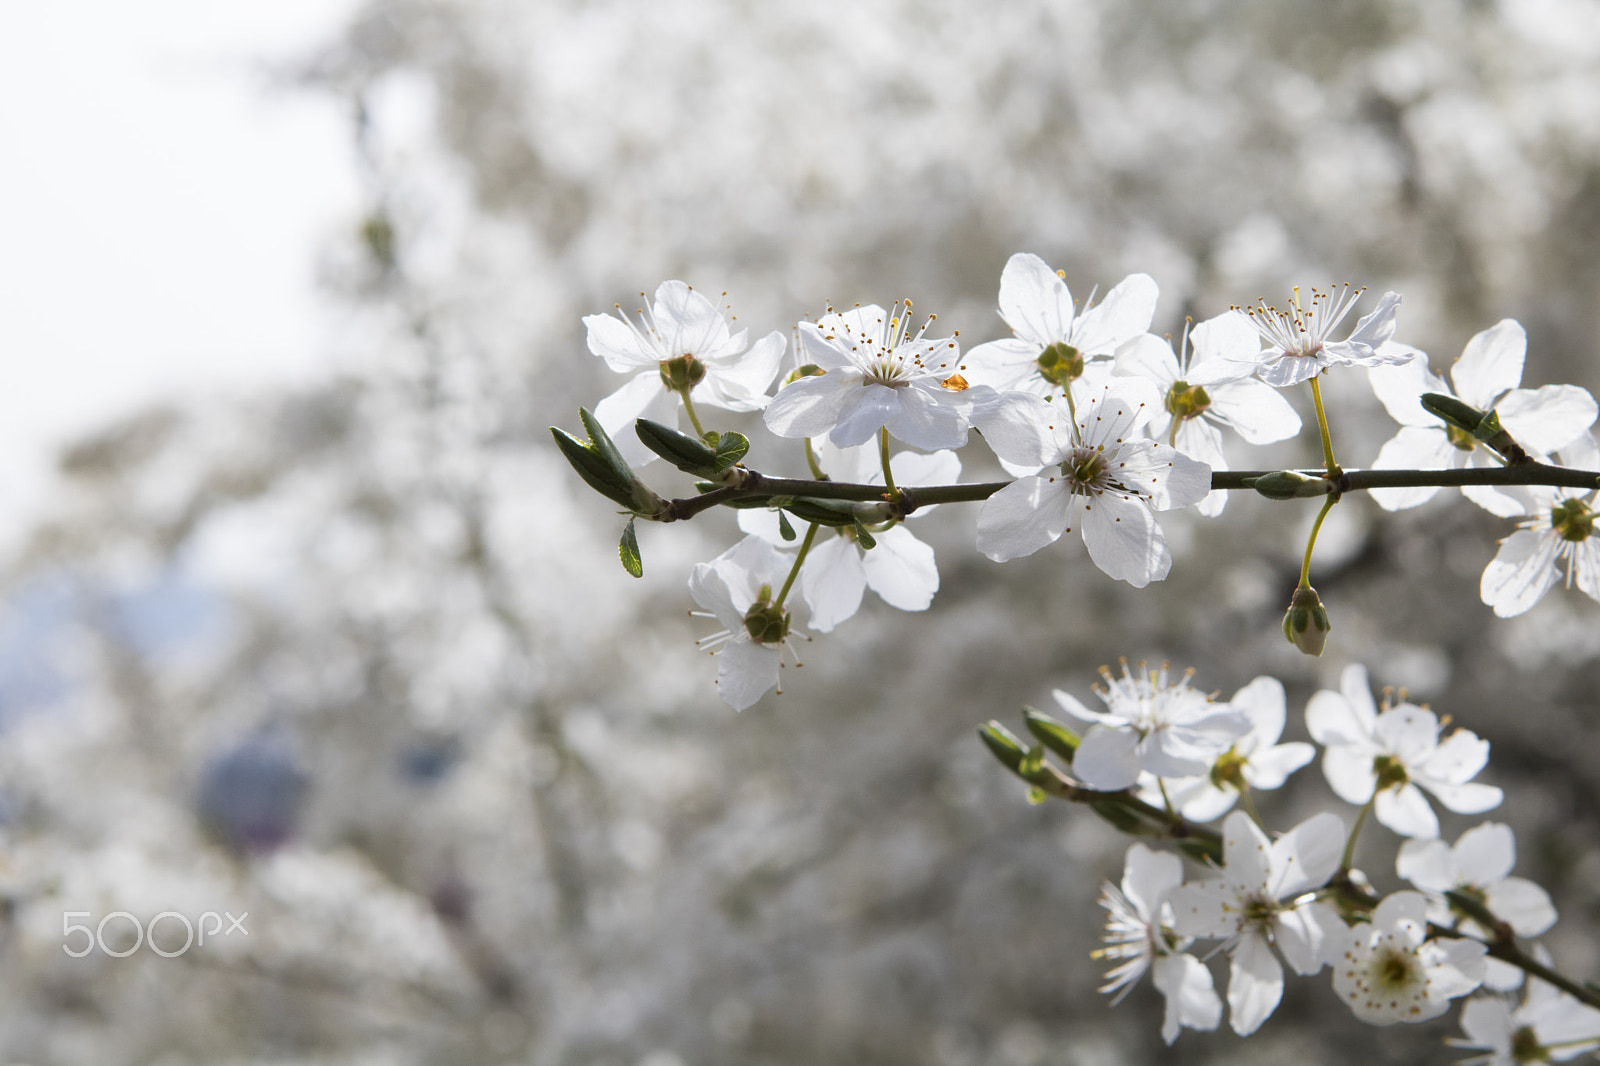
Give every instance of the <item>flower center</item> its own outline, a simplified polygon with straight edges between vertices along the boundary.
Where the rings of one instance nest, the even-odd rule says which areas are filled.
[[[679,391],[692,388],[703,380],[707,371],[705,364],[691,354],[685,354],[669,359],[659,361],[660,374],[664,387],[670,391]]]
[[[780,644],[788,635],[791,619],[788,611],[771,602],[771,585],[763,585],[755,601],[744,616],[745,629],[753,641],[763,644]]]
[[[1165,409],[1177,420],[1187,420],[1198,416],[1210,406],[1211,398],[1203,386],[1192,386],[1180,379],[1172,385],[1165,399]]]
[[[1237,752],[1235,748],[1231,748],[1214,762],[1209,777],[1212,784],[1219,789],[1228,786],[1242,793],[1245,787],[1245,782],[1242,775],[1242,768],[1247,762],[1247,758]]]
[[[1370,966],[1369,972],[1377,988],[1400,991],[1415,983],[1421,975],[1418,966],[1419,961],[1414,953],[1390,946],[1378,951]]]
[[[1593,532],[1595,516],[1581,500],[1569,499],[1552,509],[1551,524],[1553,530],[1558,533],[1563,540],[1571,542],[1580,542],[1587,539]]]
[[[1520,1064],[1547,1062],[1551,1061],[1550,1057],[1531,1026],[1521,1026],[1513,1032],[1510,1043],[1510,1050],[1513,1061]]]
[[[1041,376],[1047,381],[1063,389],[1069,388],[1072,381],[1081,376],[1085,368],[1085,361],[1079,349],[1065,342],[1057,342],[1043,349],[1036,361]]]
[[[1073,449],[1072,453],[1061,465],[1062,475],[1071,483],[1073,492],[1086,495],[1103,491],[1107,477],[1108,465],[1100,449],[1081,446]]]
[[[1409,777],[1402,761],[1397,756],[1387,754],[1374,757],[1373,769],[1377,779],[1376,789],[1380,790],[1402,786],[1409,782]]]

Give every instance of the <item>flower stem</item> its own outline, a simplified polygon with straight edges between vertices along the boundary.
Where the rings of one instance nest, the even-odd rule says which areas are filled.
[[[799,573],[802,565],[813,543],[819,527],[819,523],[811,523],[803,540],[791,569],[784,583],[773,604],[774,608],[781,608]]]
[[[1320,388],[1319,377],[1311,377],[1310,383],[1315,406],[1326,468],[1329,476],[1338,477],[1342,472],[1334,457],[1330,432]]]
[[[703,439],[706,433],[699,419],[694,405],[690,396],[690,387],[685,386],[677,390],[682,397],[687,415],[697,434]]]
[[[891,496],[898,497],[899,491],[896,486],[892,474],[889,449],[889,435],[886,426],[880,429],[879,434],[881,463],[887,489]]]
[[[1240,806],[1259,828],[1266,832],[1267,828],[1255,804],[1248,783],[1240,791]]]
[[[1315,544],[1321,527],[1327,515],[1339,498],[1337,494],[1327,496],[1315,522],[1309,536],[1304,554],[1298,589],[1307,589],[1311,587],[1309,580],[1309,571]]]
[[[808,466],[814,478],[821,480],[827,480],[827,476],[820,463],[809,437],[804,439],[804,452]]]
[[[1362,807],[1352,828],[1341,858],[1340,868],[1342,872],[1352,869],[1357,839],[1366,819],[1375,806],[1376,792],[1373,797]]]

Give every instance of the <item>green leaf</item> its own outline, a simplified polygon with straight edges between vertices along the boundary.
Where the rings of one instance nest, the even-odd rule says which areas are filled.
[[[1025,749],[1017,738],[996,721],[990,721],[978,729],[979,737],[994,756],[1009,769],[1016,772],[1025,753]]]
[[[1034,776],[1042,770],[1044,763],[1044,750],[1042,746],[1037,744],[1030,747],[1022,758],[1017,768],[1018,774],[1026,778]]]
[[[1072,730],[1046,715],[1031,708],[1024,708],[1023,713],[1027,728],[1043,746],[1070,764],[1074,758],[1080,739]]]
[[[633,506],[633,495],[631,481],[619,478],[615,471],[593,447],[582,443],[558,428],[551,426],[551,431],[559,450],[585,482],[596,491],[617,503],[631,510]]]
[[[716,444],[714,470],[719,473],[735,465],[747,454],[750,445],[748,439],[739,433],[728,431],[721,434]]]
[[[1026,798],[1029,805],[1039,805],[1044,803],[1049,798],[1047,792],[1043,789],[1037,786],[1033,786],[1028,789]]]
[[[641,578],[643,573],[642,558],[639,551],[635,529],[635,522],[631,517],[624,528],[619,546],[619,556],[625,570],[632,576],[636,578]]]
[[[854,526],[856,522],[853,506],[849,504],[806,498],[798,498],[785,505],[785,509],[804,521],[835,527]]]
[[[876,542],[872,535],[858,519],[853,524],[856,540],[860,547],[864,549],[869,550],[876,546]]]
[[[785,512],[781,508],[778,512],[778,520],[780,536],[786,541],[791,541],[795,540],[797,535]]]
[[[631,468],[615,447],[611,439],[604,429],[587,408],[579,407],[580,419],[590,439],[590,448],[608,464],[622,481],[630,484],[635,480]]]
[[[666,459],[685,472],[703,475],[716,469],[717,453],[700,440],[661,423],[640,417],[635,423],[635,431],[641,441],[657,455]]]

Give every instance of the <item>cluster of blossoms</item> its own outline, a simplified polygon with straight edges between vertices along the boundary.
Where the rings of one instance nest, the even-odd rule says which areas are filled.
[[[1138,589],[1166,577],[1173,562],[1158,515],[1187,506],[1214,517],[1226,503],[1224,433],[1258,446],[1294,437],[1303,427],[1280,389],[1310,382],[1328,466],[1324,479],[1284,470],[1238,484],[1275,498],[1324,495],[1330,506],[1346,488],[1333,454],[1317,381],[1330,367],[1368,366],[1373,389],[1403,428],[1378,453],[1375,472],[1423,464],[1423,472],[1524,463],[1600,467],[1593,397],[1574,385],[1519,389],[1526,340],[1510,319],[1475,337],[1450,372],[1455,390],[1430,371],[1425,353],[1393,341],[1400,296],[1389,292],[1340,339],[1336,339],[1363,291],[1346,286],[1295,294],[1285,310],[1259,303],[1184,328],[1177,346],[1149,331],[1159,293],[1148,275],[1131,274],[1099,300],[1077,306],[1062,276],[1034,255],[1017,254],[1002,271],[998,310],[1013,335],[961,351],[958,336],[914,318],[910,302],[835,310],[796,326],[792,367],[774,390],[787,342],[776,330],[752,344],[711,301],[678,280],[665,282],[634,320],[619,314],[586,317],[589,349],[631,380],[595,407],[604,445],[562,442],[581,473],[637,517],[666,520],[682,516],[638,481],[632,470],[662,455],[703,478],[701,493],[739,491],[740,526],[750,539],[695,569],[690,584],[694,599],[725,628],[702,643],[717,653],[722,698],[742,710],[774,686],[797,629],[790,594],[809,608],[809,629],[826,634],[855,613],[869,588],[894,607],[913,612],[928,607],[940,583],[932,550],[902,525],[937,497],[979,501],[975,547],[995,562],[1030,555],[1077,530],[1095,566]],[[1517,524],[1483,574],[1482,597],[1500,616],[1525,612],[1561,578],[1600,600],[1600,541],[1592,536],[1599,482],[1580,492],[1532,482],[1465,485],[1467,497]],[[749,445],[741,434],[705,430],[697,405],[737,412],[760,412],[773,435],[803,441],[810,482],[786,481],[782,492],[759,492],[771,479],[739,464]],[[1288,639],[1319,655],[1330,624],[1305,571],[1284,623]],[[1003,486],[957,486],[961,449],[975,430],[1014,480]],[[1423,504],[1438,487],[1378,484],[1372,495],[1391,510]],[[639,566],[631,522],[624,537],[623,560]],[[823,481],[862,490],[852,497],[826,494]],[[678,432],[680,409],[692,424],[694,437]]]
[[[679,281],[665,282],[638,316],[587,317],[589,349],[632,379],[583,417],[589,444],[554,431],[577,472],[630,514],[620,552],[631,573],[642,572],[632,519],[675,521],[723,503],[736,509],[744,539],[691,573],[691,596],[723,629],[699,642],[717,656],[721,698],[742,710],[773,688],[802,631],[794,611],[803,601],[810,630],[826,634],[856,614],[868,589],[899,610],[926,610],[940,586],[933,549],[906,526],[941,503],[979,502],[975,547],[997,563],[1034,553],[1077,530],[1094,565],[1137,589],[1165,578],[1173,562],[1158,515],[1191,505],[1208,517],[1222,512],[1228,489],[1250,488],[1271,499],[1322,498],[1283,631],[1305,653],[1320,654],[1331,625],[1308,575],[1318,528],[1342,494],[1364,488],[1391,511],[1423,504],[1448,482],[1496,516],[1518,520],[1482,576],[1482,600],[1502,617],[1527,611],[1561,578],[1600,601],[1600,540],[1593,536],[1600,477],[1593,397],[1573,385],[1520,388],[1526,339],[1510,319],[1473,338],[1444,381],[1421,351],[1393,341],[1400,296],[1388,292],[1345,332],[1363,289],[1295,290],[1289,306],[1237,308],[1183,329],[1177,345],[1150,332],[1157,284],[1139,273],[1079,307],[1062,277],[1034,255],[1013,255],[1002,273],[998,309],[1013,334],[969,349],[905,303],[834,310],[797,326],[789,373],[781,374],[786,339],[775,331],[751,345],[714,304]],[[1600,995],[1563,979],[1518,946],[1556,922],[1548,893],[1511,873],[1516,851],[1509,827],[1486,822],[1444,844],[1434,805],[1475,816],[1501,804],[1501,790],[1474,780],[1488,760],[1488,742],[1391,692],[1375,702],[1364,669],[1348,667],[1338,690],[1315,693],[1304,718],[1330,789],[1358,811],[1352,822],[1325,811],[1273,838],[1253,802],[1318,757],[1312,742],[1281,742],[1288,716],[1283,685],[1261,676],[1224,701],[1191,687],[1191,675],[1124,666],[1097,688],[1102,710],[1055,692],[1070,725],[1030,712],[1031,748],[990,722],[984,742],[1037,793],[1086,802],[1125,831],[1172,840],[1210,864],[1207,878],[1185,881],[1182,857],[1133,844],[1120,885],[1105,886],[1107,990],[1122,999],[1147,971],[1166,999],[1162,1036],[1220,1025],[1225,1001],[1195,943],[1214,940],[1229,958],[1226,1011],[1236,1033],[1254,1033],[1280,1004],[1286,966],[1304,976],[1330,969],[1333,990],[1361,1020],[1378,1025],[1435,1019],[1464,996],[1461,1042],[1495,1065],[1560,1060],[1600,1047]],[[1365,366],[1377,397],[1402,426],[1368,471],[1344,471],[1336,461],[1318,378],[1343,366]],[[1296,436],[1303,424],[1281,390],[1309,383],[1325,462],[1323,471],[1228,472],[1225,433],[1259,446]],[[701,406],[761,414],[773,435],[800,441],[808,477],[778,478],[743,465],[750,443],[741,433],[705,429]],[[1411,886],[1380,896],[1353,863],[1356,837],[1369,817],[1401,837],[1395,874]],[[667,501],[646,487],[633,470],[659,456],[696,477],[699,497]],[[961,486],[959,449],[978,434],[1012,481]]]
[[[1500,804],[1500,789],[1472,781],[1487,763],[1488,743],[1463,728],[1444,736],[1434,713],[1404,701],[1375,704],[1362,666],[1347,667],[1339,690],[1315,693],[1305,713],[1309,733],[1322,747],[1322,770],[1335,793],[1360,809],[1351,825],[1334,813],[1317,814],[1273,839],[1264,829],[1250,793],[1274,789],[1317,755],[1311,743],[1278,743],[1285,724],[1284,688],[1273,678],[1259,677],[1225,702],[1191,689],[1190,676],[1124,665],[1121,677],[1102,670],[1104,711],[1092,711],[1064,691],[1054,693],[1060,707],[1084,732],[1035,716],[1030,722],[1068,762],[1071,779],[1156,820],[1193,845],[1204,824],[1226,815],[1205,879],[1184,882],[1182,858],[1135,843],[1128,851],[1121,885],[1106,884],[1100,901],[1109,914],[1100,957],[1115,961],[1102,990],[1122,999],[1148,970],[1166,1002],[1161,1034],[1170,1045],[1182,1029],[1215,1030],[1225,1005],[1205,960],[1190,951],[1199,940],[1216,941],[1230,960],[1225,1000],[1231,1027],[1242,1036],[1258,1030],[1282,1000],[1285,964],[1302,977],[1330,970],[1333,990],[1360,1020],[1376,1025],[1427,1021],[1448,1011],[1451,1001],[1483,990],[1463,1007],[1464,1046],[1490,1051],[1482,1061],[1505,1064],[1559,1060],[1600,1047],[1600,1010],[1541,980],[1529,980],[1524,1005],[1513,1009],[1505,999],[1524,983],[1524,971],[1488,953],[1511,957],[1518,938],[1538,937],[1556,924],[1556,912],[1543,888],[1512,874],[1516,849],[1510,828],[1490,821],[1466,831],[1453,846],[1438,839],[1439,824],[1419,786],[1452,812],[1477,815]],[[1394,869],[1411,887],[1378,897],[1352,863],[1355,838],[1369,813],[1403,838]],[[1019,768],[1032,779],[1045,771],[1036,763]]]

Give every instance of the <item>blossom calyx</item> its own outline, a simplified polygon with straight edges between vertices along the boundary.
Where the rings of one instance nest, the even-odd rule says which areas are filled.
[[[1283,629],[1286,639],[1305,654],[1321,657],[1331,625],[1328,614],[1315,589],[1308,586],[1296,589],[1283,621]]]

